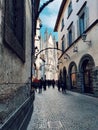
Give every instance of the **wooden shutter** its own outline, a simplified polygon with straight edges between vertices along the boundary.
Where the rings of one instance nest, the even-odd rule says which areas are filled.
[[[85,10],[85,29],[87,29],[89,25],[89,9],[86,5]]]
[[[81,36],[80,35],[80,31],[79,24],[79,18],[77,21],[77,37]]]
[[[66,49],[66,39],[64,35],[64,46],[65,48],[63,49]]]
[[[72,42],[74,42],[75,38],[75,26],[73,24],[72,29]]]
[[[67,48],[69,45],[69,31],[67,34]]]

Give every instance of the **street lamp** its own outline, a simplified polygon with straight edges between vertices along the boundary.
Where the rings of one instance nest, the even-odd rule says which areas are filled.
[[[83,32],[82,37],[83,42],[89,43],[87,44],[90,45],[91,45],[91,39],[90,41],[86,41],[87,34],[85,32],[84,34]]]
[[[73,50],[74,54],[76,52],[78,52],[78,47],[76,46],[74,46]]]

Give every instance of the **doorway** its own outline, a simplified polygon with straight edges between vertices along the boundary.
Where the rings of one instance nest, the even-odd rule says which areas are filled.
[[[93,93],[93,83],[92,70],[94,66],[95,66],[94,61],[92,57],[93,56],[91,56],[88,54],[86,55],[81,58],[79,66],[80,68],[79,69],[81,70],[79,70],[81,74],[81,81],[82,89],[84,93]]]

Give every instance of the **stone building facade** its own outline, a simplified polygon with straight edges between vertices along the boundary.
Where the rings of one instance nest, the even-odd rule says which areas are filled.
[[[98,47],[98,36],[97,38],[98,30],[98,1],[96,0],[95,1],[89,0],[63,0],[61,5],[60,8],[55,26],[54,30],[58,32],[58,45],[61,50],[62,48],[62,50],[61,54],[59,51],[59,58],[59,79],[62,79],[65,83],[67,89],[84,93],[90,93],[94,95],[98,95],[98,57],[97,53]],[[83,36],[87,36],[85,40]],[[94,10],[91,10],[93,6]]]
[[[42,49],[41,46],[41,40],[42,42],[41,35],[41,31],[40,33],[41,25],[41,20],[39,17],[37,20],[36,31],[35,42],[35,46],[34,44],[35,48],[35,68],[33,65],[33,78],[37,77],[35,78],[40,79],[41,77],[41,73],[40,68],[42,61],[40,58],[41,56],[42,55],[38,54],[41,50]]]
[[[38,0],[34,6],[34,1],[28,0],[0,0],[0,123],[2,123],[26,100],[30,94],[31,84],[31,58],[33,38],[34,36],[32,32],[33,29],[33,33],[35,31],[34,27],[32,28],[32,16],[34,16],[33,9],[35,10],[35,6],[37,11],[39,3],[39,1]]]

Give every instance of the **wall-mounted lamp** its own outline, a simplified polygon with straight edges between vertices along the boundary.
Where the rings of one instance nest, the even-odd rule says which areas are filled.
[[[79,47],[75,46],[74,45],[73,52],[78,52],[78,48]]]
[[[62,63],[62,61],[58,61],[58,65]]]
[[[89,46],[90,44],[91,46],[91,39],[90,41],[86,41],[87,34],[83,33],[82,36],[82,38],[83,42],[87,42]]]
[[[65,55],[64,59],[68,59]]]

